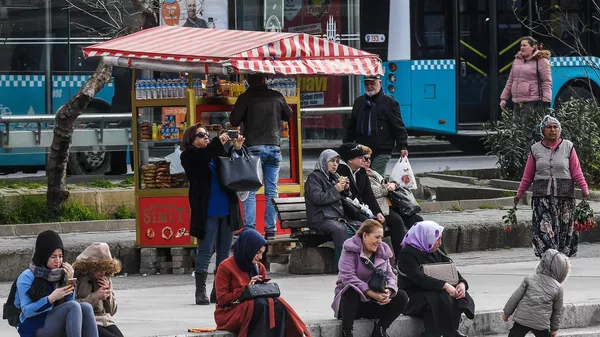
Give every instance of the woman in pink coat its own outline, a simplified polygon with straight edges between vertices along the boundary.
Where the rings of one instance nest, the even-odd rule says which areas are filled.
[[[520,51],[517,54],[513,63],[510,74],[504,89],[501,95],[500,107],[504,110],[508,99],[512,98],[514,105],[513,113],[515,122],[525,123],[528,113],[537,107],[545,109],[549,108],[552,97],[552,79],[550,61],[550,52],[546,50],[539,50],[537,41],[531,37],[524,37],[521,41]]]

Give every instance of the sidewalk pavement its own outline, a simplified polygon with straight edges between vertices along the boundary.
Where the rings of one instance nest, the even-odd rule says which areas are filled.
[[[213,316],[215,306],[197,306],[193,304],[194,280],[190,275],[161,275],[148,277],[136,276],[118,277],[113,280],[119,309],[115,319],[125,336],[132,337],[167,336],[185,336],[188,328],[215,327]],[[476,302],[476,309],[480,317],[485,316],[485,322],[464,321],[465,329],[481,329],[481,324],[493,325],[497,327],[487,333],[503,333],[510,325],[500,322],[499,312],[489,312],[501,310],[509,296],[520,284],[524,276],[533,273],[538,261],[529,248],[455,254],[451,255],[470,284],[469,292]],[[569,312],[562,320],[569,320],[568,326],[585,326],[598,324],[598,319],[593,317],[598,310],[600,301],[600,289],[597,281],[600,276],[600,244],[581,244],[578,257],[572,259],[571,275],[564,285],[565,293],[565,304]],[[282,291],[282,295],[308,324],[320,323],[322,328],[336,325],[330,306],[336,279],[334,275],[302,277],[298,276],[271,274],[273,281],[278,283]],[[0,325],[0,337],[18,337],[17,332],[4,321]],[[0,302],[4,304],[9,291],[10,283],[0,283]],[[404,329],[409,329],[415,320],[400,319]],[[576,308],[568,304],[580,304]],[[580,308],[589,308],[586,313]],[[195,333],[186,336],[198,336]],[[366,328],[366,323],[360,326]]]

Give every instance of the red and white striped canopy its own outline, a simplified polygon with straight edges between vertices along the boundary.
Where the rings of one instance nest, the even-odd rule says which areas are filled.
[[[183,62],[199,64],[219,64],[225,67],[233,67],[234,72],[239,73],[256,72],[290,74],[370,75],[383,74],[381,62],[377,55],[366,52],[324,39],[301,33],[280,33],[196,28],[173,26],[160,26],[87,47],[83,49],[85,57],[110,56],[134,59],[153,60],[159,62]]]

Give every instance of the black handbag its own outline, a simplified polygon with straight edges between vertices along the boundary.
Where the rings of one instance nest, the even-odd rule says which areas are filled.
[[[380,293],[384,293],[387,287],[387,279],[386,275],[384,271],[375,267],[371,261],[368,258],[366,264],[371,266],[374,272],[370,279],[369,279],[367,283],[369,287],[369,289],[375,292]]]
[[[242,155],[237,158],[234,154],[233,148],[230,149],[229,156],[224,157],[222,156],[218,157],[219,169],[219,177],[223,186],[231,191],[239,192],[246,191],[257,191],[263,186],[262,179],[262,165],[259,157],[249,155],[246,149],[242,146]]]
[[[251,285],[247,285],[244,290],[240,296],[239,301],[240,302],[257,298],[273,298],[280,297],[280,291],[279,287],[277,283],[258,283]]]
[[[388,193],[388,197],[392,203],[391,208],[399,214],[407,216],[411,216],[418,213],[422,210],[412,192],[408,189],[404,187],[399,187],[399,188]]]
[[[363,222],[369,219],[369,217],[362,211],[360,207],[355,204],[346,197],[342,197],[342,203],[345,217],[349,218],[356,221]]]

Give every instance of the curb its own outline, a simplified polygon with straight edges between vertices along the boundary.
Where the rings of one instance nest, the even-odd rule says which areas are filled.
[[[514,197],[501,197],[503,198],[481,199],[447,201],[423,202],[419,204],[423,213],[434,213],[444,211],[463,211],[468,210],[491,209],[502,209],[506,207],[512,207],[514,204]]]
[[[512,325],[512,321],[502,322],[502,310],[476,312],[475,320],[469,320],[464,317],[459,331],[471,336],[507,334]],[[584,304],[565,304],[560,330],[582,328],[600,325],[600,303],[586,303]],[[402,316],[393,323],[388,332],[391,336],[420,337],[423,325],[421,319],[406,316]],[[307,324],[313,337],[341,336],[341,321],[333,319]],[[223,331],[204,333],[186,333],[167,335],[152,335],[148,337],[236,337],[236,334]],[[374,321],[362,319],[354,322],[354,337],[370,337]]]
[[[136,226],[136,219],[123,219],[121,220],[102,220],[90,221],[68,222],[57,222],[51,223],[29,224],[0,225],[0,237],[9,236],[35,236],[46,230],[53,230],[60,234],[70,233],[89,232],[116,231],[131,230],[135,230]]]
[[[449,175],[448,174],[434,173],[429,172],[427,173],[423,173],[428,177],[435,178],[444,180],[449,181],[467,184],[473,185],[477,180],[476,178],[467,176]]]

